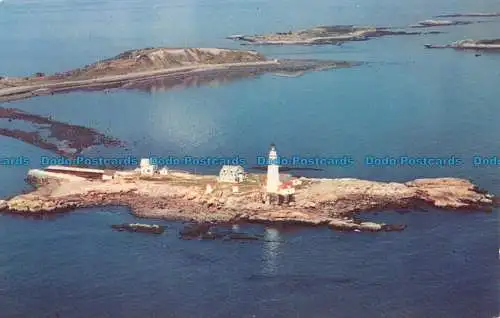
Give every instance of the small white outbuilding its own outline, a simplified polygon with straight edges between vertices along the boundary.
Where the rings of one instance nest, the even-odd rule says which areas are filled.
[[[157,166],[151,164],[150,159],[144,158],[140,160],[140,171],[141,175],[146,176],[152,176],[156,173],[157,169]]]
[[[219,182],[225,182],[238,183],[243,181],[246,179],[246,175],[243,167],[238,165],[224,165],[221,169],[219,175]]]

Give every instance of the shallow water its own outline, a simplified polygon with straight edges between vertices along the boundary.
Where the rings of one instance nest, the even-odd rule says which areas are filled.
[[[112,232],[108,225],[135,221],[128,211],[117,207],[79,211],[50,220],[33,220],[0,216],[0,316],[7,317],[349,317],[492,317],[498,313],[498,209],[491,214],[441,212],[383,213],[363,217],[409,224],[402,233],[341,233],[323,229],[301,229],[290,231],[252,226],[248,230],[264,233],[277,242],[203,242],[178,240],[176,232],[182,224],[159,221],[169,227],[166,235],[154,236]],[[470,161],[473,155],[498,156],[500,127],[498,106],[500,54],[474,54],[444,50],[424,50],[423,45],[476,37],[498,37],[500,18],[488,23],[442,28],[446,33],[438,35],[390,37],[338,46],[298,47],[256,47],[259,51],[276,58],[340,59],[370,62],[357,68],[310,73],[296,79],[270,75],[165,92],[118,91],[68,94],[42,97],[1,105],[48,117],[61,122],[88,127],[126,142],[126,147],[98,147],[87,150],[89,156],[104,155],[243,156],[252,165],[257,155],[264,155],[273,141],[284,156],[353,156],[358,162],[352,168],[328,167],[322,172],[304,172],[310,176],[330,177],[336,176],[401,181],[422,177],[454,176],[468,178],[494,193],[500,194],[500,173],[498,167],[475,168]],[[0,73],[10,75],[28,75],[38,71],[50,73],[77,67],[131,48],[154,46],[194,46],[241,47],[223,38],[229,34],[270,32],[326,24],[349,24],[408,25],[441,13],[500,11],[497,1],[472,2],[468,1],[370,1],[366,3],[317,1],[307,4],[294,0],[279,2],[255,1],[147,1],[5,1],[0,6]],[[462,166],[449,168],[374,168],[363,165],[364,155],[400,155],[459,156],[466,160]],[[10,196],[27,188],[23,181],[28,167],[0,167],[0,197]],[[36,167],[40,156],[53,154],[10,138],[0,138],[1,156],[27,156]],[[198,172],[217,172],[218,167],[187,167]]]

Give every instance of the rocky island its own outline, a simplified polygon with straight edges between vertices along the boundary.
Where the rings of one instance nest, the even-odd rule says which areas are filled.
[[[395,35],[415,35],[440,33],[436,31],[427,32],[407,31],[400,29],[396,29],[388,27],[362,26],[344,25],[338,26],[320,26],[308,29],[300,30],[296,31],[280,32],[273,34],[248,36],[246,35],[234,35],[227,37],[229,39],[246,42],[247,43],[261,45],[265,44],[272,45],[311,45],[334,44],[338,45],[348,41],[365,41],[374,38]]]
[[[479,21],[475,21],[477,22],[471,21],[451,20],[423,20],[425,21],[420,21],[416,24],[411,26],[413,28],[419,28],[438,27],[445,26],[462,25],[466,25],[481,22]]]
[[[128,51],[109,59],[103,60],[87,66],[66,72],[49,75],[38,73],[30,77],[0,77],[0,102],[28,98],[36,96],[63,93],[78,90],[103,90],[113,88],[125,88],[144,87],[145,83],[169,80],[169,85],[181,84],[194,76],[200,78],[207,77],[211,79],[219,77],[225,78],[230,74],[236,74],[241,77],[267,73],[285,73],[291,75],[300,75],[304,72],[352,66],[359,63],[329,61],[299,60],[285,60],[269,59],[254,51],[250,51],[210,48],[147,48]]]
[[[265,174],[248,174],[240,183],[224,182],[222,171],[228,167],[223,167],[219,176],[201,175],[166,169],[159,173],[144,175],[141,171],[149,171],[147,167],[129,171],[106,171],[60,166],[54,166],[41,170],[30,170],[28,179],[36,186],[33,191],[0,201],[0,211],[25,215],[63,212],[79,208],[116,205],[129,207],[135,215],[142,217],[199,222],[229,223],[242,222],[272,223],[279,222],[303,224],[316,226],[325,225],[335,229],[353,231],[381,231],[402,230],[405,226],[359,221],[358,213],[394,209],[415,209],[429,207],[451,210],[489,211],[494,204],[494,196],[483,191],[467,180],[452,178],[420,179],[404,183],[380,182],[346,178],[334,179],[293,178],[279,185],[285,195],[270,195],[266,188],[266,178]],[[269,171],[267,185],[269,190]]]
[[[427,48],[452,48],[458,50],[474,50],[493,51],[500,52],[500,39],[482,40],[476,40],[468,39],[466,40],[462,40],[454,42],[450,44],[444,45],[434,45],[428,44],[424,46]]]

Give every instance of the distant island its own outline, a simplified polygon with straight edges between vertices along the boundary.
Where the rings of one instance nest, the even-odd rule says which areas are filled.
[[[438,15],[435,17],[440,18],[467,17],[500,17],[500,12],[494,12],[490,13],[462,13],[448,14],[444,14]]]
[[[292,76],[298,76],[304,72],[346,67],[360,64],[342,61],[286,60],[268,59],[258,52],[252,51],[211,48],[147,48],[128,51],[111,58],[77,69],[51,75],[37,73],[30,77],[0,77],[0,101],[10,101],[44,95],[63,93],[78,90],[103,90],[111,88],[143,88],[148,82],[158,86],[158,81],[169,81],[164,86],[173,86],[184,83],[186,79],[195,76],[202,81],[204,76],[211,80],[217,78],[253,76],[257,74],[272,73],[286,74]]]
[[[383,224],[359,221],[358,213],[394,209],[417,209],[429,206],[447,210],[490,211],[494,204],[495,197],[466,180],[453,178],[419,179],[403,183],[369,181],[349,178],[329,179],[299,178],[279,172],[279,167],[270,161],[267,174],[250,174],[245,172],[241,166],[222,166],[219,176],[194,174],[151,165],[149,159],[143,159],[136,170],[116,171],[63,166],[50,166],[42,170],[30,170],[28,178],[35,187],[34,191],[0,201],[0,210],[9,213],[28,215],[62,212],[78,208],[117,205],[130,207],[135,215],[142,217],[217,223],[257,222],[262,223],[287,223],[313,225],[326,225],[334,229],[352,231],[391,231],[404,229],[405,225]],[[276,151],[272,147],[269,158],[276,158]]]
[[[415,35],[438,34],[443,32],[433,30],[424,32],[415,31],[416,28],[430,28],[461,25],[467,25],[477,23],[487,22],[487,20],[456,20],[452,19],[448,20],[427,19],[404,27],[378,26],[338,25],[324,26],[318,26],[306,29],[255,35],[234,34],[226,38],[252,45],[322,45],[327,44],[340,45],[345,42],[360,41],[364,41],[385,36],[406,35]],[[444,14],[436,16],[436,18],[444,18],[467,17],[473,18],[482,17],[499,17],[500,13],[467,13],[463,14]]]
[[[500,52],[500,39],[480,40],[476,40],[468,39],[466,40],[462,40],[454,42],[450,44],[442,45],[434,45],[428,44],[424,46],[427,48],[451,48],[459,50],[476,50],[493,51]]]
[[[437,31],[426,32],[408,31],[386,27],[365,26],[343,25],[335,26],[319,26],[308,29],[300,30],[296,31],[280,32],[272,34],[248,36],[246,35],[234,35],[227,37],[229,39],[246,42],[250,44],[285,45],[310,45],[333,44],[341,44],[347,41],[365,41],[373,38],[394,35],[412,35],[429,34],[441,33]]]

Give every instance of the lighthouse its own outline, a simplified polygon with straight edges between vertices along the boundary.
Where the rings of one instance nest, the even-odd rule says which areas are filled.
[[[269,154],[268,166],[267,171],[267,182],[266,189],[268,193],[278,193],[279,188],[280,184],[279,169],[277,152],[274,144],[271,144],[271,148]]]

